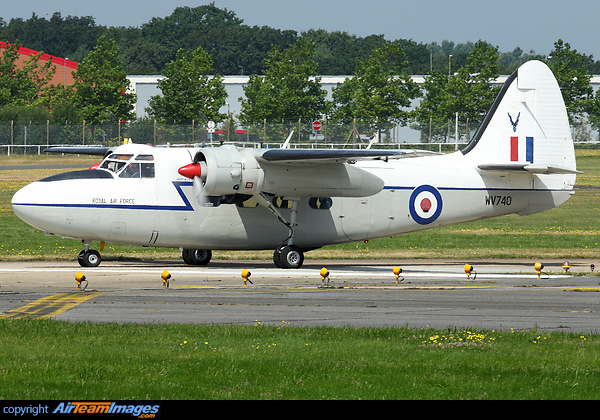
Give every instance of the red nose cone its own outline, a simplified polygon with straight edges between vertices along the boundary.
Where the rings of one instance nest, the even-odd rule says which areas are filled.
[[[97,163],[89,167],[90,170],[93,170],[99,168],[102,163],[103,162],[98,162],[100,163]]]
[[[179,174],[190,179],[192,179],[197,176],[198,177],[202,176],[201,175],[201,165],[198,163],[191,163],[193,164],[189,164],[182,167],[178,170]]]
[[[431,209],[432,205],[431,200],[427,198],[424,198],[421,202],[421,209],[426,213]]]

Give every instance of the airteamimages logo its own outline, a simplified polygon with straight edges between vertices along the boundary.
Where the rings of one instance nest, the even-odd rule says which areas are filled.
[[[423,185],[414,189],[410,197],[409,204],[409,209],[411,217],[419,224],[424,225],[434,222],[440,215],[442,211],[442,199],[441,195],[437,189],[430,185]]]
[[[103,415],[107,414],[114,415],[130,415],[139,418],[155,418],[161,409],[160,405],[154,404],[139,404],[108,402],[99,402],[95,401],[87,402],[69,402],[60,402],[51,414],[98,414]]]

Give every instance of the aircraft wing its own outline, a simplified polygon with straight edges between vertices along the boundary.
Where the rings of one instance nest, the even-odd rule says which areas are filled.
[[[56,146],[44,150],[44,152],[55,153],[79,154],[90,155],[99,155],[103,156],[114,148],[109,147],[95,146]]]
[[[403,149],[384,150],[368,149],[285,149],[269,149],[256,159],[275,164],[305,164],[309,163],[324,164],[344,163],[359,160],[381,160],[405,158],[437,154],[439,153],[421,150]]]

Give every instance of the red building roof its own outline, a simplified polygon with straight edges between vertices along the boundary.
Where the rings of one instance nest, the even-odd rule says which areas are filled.
[[[72,84],[74,80],[71,72],[76,69],[79,63],[74,61],[46,54],[42,54],[40,58],[42,60],[47,61],[51,60],[52,64],[54,64],[56,68],[53,79],[51,80],[50,84],[64,84],[66,79],[66,84],[68,85]],[[26,60],[33,55],[38,55],[40,52],[24,47],[20,47],[18,52],[23,58],[18,58],[16,63],[18,68],[22,68]],[[0,40],[0,50],[7,48],[7,43]]]

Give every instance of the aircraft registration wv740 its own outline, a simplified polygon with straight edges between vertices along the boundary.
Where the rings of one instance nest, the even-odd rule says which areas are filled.
[[[87,170],[64,173],[34,182],[19,190],[12,199],[13,210],[25,222],[48,233],[82,240],[85,246],[77,258],[80,264],[87,267],[100,265],[100,252],[89,248],[93,241],[164,247],[180,248],[185,262],[192,265],[205,265],[210,261],[212,250],[274,250],[273,261],[278,268],[297,268],[302,266],[305,252],[329,244],[359,241],[513,213],[525,215],[547,210],[563,203],[572,195],[577,171],[567,114],[558,85],[550,69],[540,61],[529,61],[509,77],[471,141],[462,150],[448,154],[405,150],[255,149],[230,146],[191,148],[167,148],[128,144],[112,148],[53,148],[48,151],[103,154],[102,163]]]

